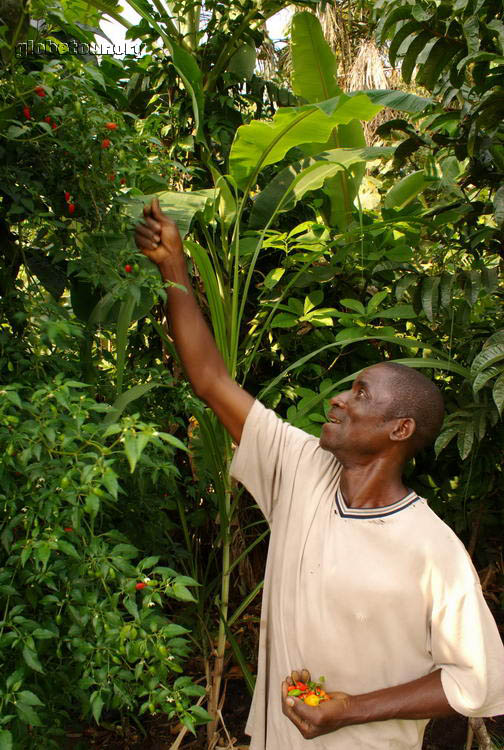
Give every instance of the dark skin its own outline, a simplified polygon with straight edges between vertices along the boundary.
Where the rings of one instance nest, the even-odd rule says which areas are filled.
[[[389,373],[384,366],[376,365],[362,372],[353,383],[351,390],[339,394],[330,400],[329,422],[323,426],[320,442],[322,448],[333,453],[342,464],[341,488],[347,504],[352,507],[379,507],[391,504],[402,498],[408,491],[402,482],[402,468],[410,453],[410,442],[416,427],[414,419],[407,417],[385,420],[383,416],[393,397]],[[157,265],[163,279],[184,286],[186,291],[167,285],[167,314],[176,348],[195,393],[214,411],[235,442],[239,444],[245,421],[255,399],[231,378],[192,292],[180,236],[175,223],[161,211],[158,200],[154,200],[144,211],[144,222],[137,225],[135,236],[138,248]],[[307,740],[350,725],[393,719],[437,718],[456,714],[447,701],[441,682],[441,669],[405,684],[361,695],[350,695],[340,692],[329,693],[332,699],[314,707],[305,705],[300,699],[287,696],[287,688],[299,673],[293,672],[282,684],[282,711]]]

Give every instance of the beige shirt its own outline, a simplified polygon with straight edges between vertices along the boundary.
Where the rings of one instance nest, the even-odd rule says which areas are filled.
[[[333,455],[320,447],[318,439],[284,422],[256,401],[249,415],[231,467],[231,475],[244,484],[257,501],[271,528],[262,607],[257,682],[246,732],[252,735],[251,750],[420,750],[427,720],[394,720],[347,727],[308,742],[281,712],[281,681],[294,669],[308,668],[314,680],[324,675],[326,689],[359,694],[405,683],[442,668],[442,684],[452,708],[468,716],[491,716],[504,712],[504,650],[497,628],[483,597],[478,577],[460,540],[429,508],[426,501],[413,494],[391,507],[370,509],[348,509],[337,492],[341,467]]]

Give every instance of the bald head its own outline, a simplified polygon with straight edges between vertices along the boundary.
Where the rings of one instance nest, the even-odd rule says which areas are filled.
[[[393,362],[384,362],[375,366],[386,369],[392,399],[384,415],[384,420],[404,418],[409,417],[415,420],[416,428],[409,441],[411,449],[409,453],[413,456],[425,447],[433,443],[440,431],[444,416],[444,404],[440,389],[430,380],[415,369]]]

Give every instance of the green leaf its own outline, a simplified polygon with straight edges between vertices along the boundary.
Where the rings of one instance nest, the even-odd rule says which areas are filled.
[[[425,173],[423,169],[412,173],[403,178],[391,188],[385,196],[383,204],[385,208],[390,209],[392,208],[401,210],[414,200],[419,193],[425,188]]]
[[[42,666],[35,651],[27,646],[23,648],[22,654],[25,661],[28,666],[35,671],[40,673],[44,673]]]
[[[231,58],[227,67],[227,71],[233,74],[241,80],[249,80],[252,78],[256,64],[257,56],[255,47],[245,43],[240,46]]]
[[[271,328],[287,328],[294,327],[298,323],[298,318],[290,314],[281,312],[276,315],[271,322],[270,325]]]
[[[359,301],[354,299],[345,298],[340,300],[340,304],[353,310],[361,314],[365,314],[365,309],[363,304]]]
[[[190,601],[195,602],[196,600],[194,596],[190,590],[186,586],[176,583],[174,583],[172,587],[166,592],[179,600],[186,601]]]
[[[493,398],[498,410],[501,416],[504,406],[504,373],[498,377],[494,385],[493,390]]]
[[[463,33],[466,41],[469,55],[474,54],[479,51],[480,45],[480,33],[478,17],[475,15],[470,15],[465,20],[462,26]]]
[[[43,706],[44,704],[33,692],[26,690],[22,690],[17,695],[17,699],[28,705],[35,706]],[[1,744],[0,749],[1,750]]]
[[[494,212],[496,223],[500,226],[504,226],[504,185],[501,185],[498,189],[495,194],[493,203],[494,207]]]
[[[72,544],[67,541],[62,539],[58,539],[58,549],[65,554],[77,560],[80,560],[80,555]]]
[[[103,421],[105,426],[116,422],[119,418],[126,407],[131,403],[161,384],[151,382],[134,386],[120,395],[114,402],[110,411],[106,415]]]
[[[415,37],[415,38],[410,44],[404,57],[401,70],[402,78],[406,83],[410,83],[412,74],[416,64],[416,61],[419,55],[429,42],[432,42],[432,34],[430,30],[425,30]]]
[[[50,630],[42,628],[36,628],[32,633],[32,637],[42,640],[47,640],[58,637],[57,634]]]
[[[123,376],[126,362],[126,353],[128,338],[128,330],[131,324],[133,312],[136,302],[134,296],[130,293],[121,303],[117,324],[116,337],[116,385],[118,394],[120,394],[122,389]]]
[[[460,456],[462,460],[465,460],[471,451],[474,440],[474,426],[472,421],[468,421],[460,428],[457,439],[457,444]]]
[[[140,457],[143,450],[149,441],[149,435],[145,433],[136,433],[132,435],[128,433],[124,439],[124,450],[130,465],[130,472],[133,473],[135,469],[137,462]]]
[[[84,509],[91,517],[93,519],[95,518],[99,510],[100,506],[100,501],[97,495],[91,493],[86,496],[85,500]]]
[[[398,22],[404,20],[411,19],[412,15],[412,9],[409,4],[397,7],[393,7],[390,13],[381,15],[377,25],[376,36],[378,37],[380,44],[384,44],[388,31]]]
[[[427,107],[433,103],[433,100],[425,97],[421,97],[417,95],[395,90],[363,90],[349,93],[349,96],[364,94],[374,103],[395,110],[414,114],[418,114],[424,111]]]
[[[458,432],[458,428],[449,428],[451,429],[444,430],[438,437],[435,442],[434,447],[435,453],[437,457],[441,452],[449,443]]]
[[[13,745],[12,734],[8,731],[4,730],[0,732],[0,750],[13,750]]]
[[[310,103],[323,101],[338,96],[342,93],[337,83],[337,59],[324,37],[320,22],[314,14],[304,11],[295,14],[291,24],[292,91]]]
[[[410,36],[416,32],[420,31],[423,27],[415,20],[410,20],[401,26],[393,38],[389,48],[388,55],[392,67],[395,67],[396,63],[396,58],[399,50],[404,41]]]
[[[16,710],[20,719],[25,723],[29,725],[39,727],[43,725],[38,715],[30,705],[21,701],[16,701]]]
[[[374,317],[382,318],[403,319],[413,319],[417,317],[412,305],[406,304],[401,305],[397,305],[391,308],[386,309],[378,311]]]
[[[495,367],[490,367],[479,372],[474,379],[473,384],[473,391],[476,393],[484,387],[490,379],[501,373],[502,369],[494,366]]]
[[[291,209],[307,192],[318,189],[335,175],[346,171],[369,160],[373,160],[388,155],[388,149],[376,148],[337,148],[317,154],[315,158],[306,158],[292,164],[279,172],[255,199],[249,222],[250,228],[261,228],[267,225],[277,211],[283,211]],[[340,197],[343,191],[339,189]]]
[[[448,64],[453,58],[453,44],[444,38],[441,38],[436,41],[429,53],[426,61],[422,64],[416,77],[417,84],[424,86],[431,91],[439,81],[441,73]]]
[[[382,290],[382,291],[374,293],[369,302],[367,306],[367,312],[372,313],[376,312],[380,304],[385,300],[388,295],[388,290]]]
[[[332,131],[337,125],[350,123],[354,119],[367,120],[373,118],[382,108],[375,105],[363,94],[352,98],[343,95],[317,104],[294,108],[279,108],[270,123],[256,120],[239,128],[232,146],[229,160],[231,174],[242,189],[249,183],[253,184],[255,177],[261,169],[282,159],[291,148],[306,143],[326,143]]]
[[[498,361],[504,358],[504,344],[498,344],[483,349],[474,359],[471,366],[471,373],[474,377],[482,370],[493,365]]]
[[[422,307],[429,321],[433,322],[434,315],[438,308],[438,292],[441,279],[438,277],[426,277],[423,281],[421,289],[421,297]]]
[[[99,724],[100,719],[104,704],[104,702],[99,692],[95,691],[92,695],[90,701],[93,716],[97,724]]]

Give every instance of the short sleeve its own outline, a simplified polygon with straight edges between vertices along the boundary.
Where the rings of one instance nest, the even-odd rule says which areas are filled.
[[[268,521],[271,522],[274,507],[281,491],[283,482],[295,475],[299,459],[307,442],[316,440],[310,435],[284,422],[272,411],[263,406],[259,401],[255,401],[249,413],[244,426],[240,443],[235,452],[230,470],[231,476],[241,482],[253,496]]]
[[[461,596],[456,597],[437,612],[433,612],[431,637],[432,655],[435,664],[441,668],[441,679],[443,688],[448,701],[454,710],[465,716],[478,717],[493,716],[504,713],[504,648],[494,619],[484,599],[479,583],[476,583]]]

